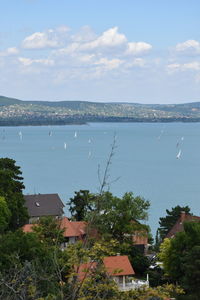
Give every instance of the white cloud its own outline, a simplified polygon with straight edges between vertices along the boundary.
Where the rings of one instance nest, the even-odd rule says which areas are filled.
[[[197,71],[200,70],[200,62],[196,61],[192,62],[183,64],[183,67],[186,71],[188,69],[189,70],[193,70]]]
[[[92,29],[88,26],[83,26],[79,31],[79,32],[71,36],[71,40],[74,42],[82,43],[85,42],[89,42],[96,39],[96,35]]]
[[[95,56],[94,54],[89,54],[85,55],[82,55],[77,58],[82,62],[87,63],[93,62],[92,61],[94,60]]]
[[[103,66],[108,70],[110,70],[118,68],[123,62],[122,60],[118,59],[113,59],[109,60],[106,58],[101,58],[101,59],[93,64],[97,65],[101,65]]]
[[[97,37],[94,34],[91,30],[87,25],[86,27],[79,31],[78,35],[72,35],[68,41],[67,45],[65,47],[57,49],[52,52],[52,55],[56,57],[56,60],[60,60],[64,61],[64,59],[71,58],[79,60],[81,56],[86,55],[95,55],[98,59],[106,57],[109,59],[119,59],[121,58],[132,62],[132,55],[136,56],[142,55],[152,49],[152,45],[145,42],[128,42],[126,36],[118,31],[118,27],[114,27],[107,30]],[[138,60],[134,63],[138,65],[143,64],[142,60]],[[87,40],[90,39],[90,41]]]
[[[29,36],[25,38],[22,44],[22,47],[28,49],[36,49],[47,48],[51,48],[58,47],[59,45],[58,41],[52,38],[52,37],[50,38],[49,36],[51,32],[49,30],[48,33],[38,32],[35,33],[30,36]]]
[[[175,48],[176,51],[178,52],[191,53],[191,54],[198,53],[196,54],[200,53],[200,43],[198,41],[194,40],[188,40],[182,43],[178,43]]]
[[[199,71],[200,69],[200,62],[196,61],[192,61],[194,62],[184,63],[177,63],[169,64],[167,67],[167,69],[169,73],[173,73],[177,71],[185,71],[189,70],[194,71]]]
[[[66,37],[69,30],[68,27],[63,26],[55,29],[48,29],[47,31],[43,32],[36,32],[29,36],[24,39],[22,43],[22,47],[26,49],[38,49],[51,48],[55,48],[60,47],[63,43]]]
[[[110,47],[114,47],[122,45],[126,43],[127,41],[127,39],[125,35],[118,32],[118,27],[113,27],[102,33],[103,34],[94,40],[88,43],[83,44],[81,48],[85,50],[88,50],[98,48]]]
[[[145,42],[129,42],[127,45],[127,47],[126,54],[131,55],[136,55],[141,54],[145,52],[147,52],[152,49],[152,45],[149,44]]]
[[[179,70],[181,65],[178,63],[172,63],[174,64],[169,64],[167,65],[167,69],[168,73],[172,73]]]
[[[50,59],[32,59],[23,57],[19,57],[18,60],[21,64],[22,62],[22,65],[27,66],[29,66],[36,63],[37,64],[41,64],[47,66],[52,66],[54,65],[54,61]]]
[[[152,47],[150,44],[143,42],[129,42],[125,34],[121,33],[117,27],[109,28],[97,36],[88,25],[80,29],[76,35],[69,32],[69,27],[61,26],[54,29],[49,29],[45,31],[36,32],[31,35],[26,37],[22,42],[20,50],[21,54],[16,58],[14,57],[12,63],[19,68],[18,70],[20,73],[39,74],[43,72],[47,73],[49,70],[49,78],[53,78],[54,82],[67,82],[72,79],[81,80],[105,78],[111,76],[118,77],[126,73],[136,72],[133,70],[144,67],[146,71],[151,64],[142,58],[142,54],[149,51]],[[11,55],[20,51],[14,47],[7,51]],[[37,52],[33,51],[26,55],[26,49],[37,50]],[[59,79],[54,78],[59,74]],[[46,48],[46,51],[39,51]],[[9,60],[2,58],[4,61]]]
[[[16,55],[20,52],[19,51],[16,47],[12,47],[8,48],[4,51],[0,52],[0,56],[7,56]]]
[[[140,67],[144,67],[146,62],[145,61],[143,58],[135,58],[134,60],[127,64],[127,67],[130,67],[128,68],[136,66]]]
[[[77,51],[80,50],[80,44],[76,42],[72,42],[74,43],[69,44],[67,47],[59,49],[53,52],[55,53],[52,53],[58,56],[61,55],[69,55],[73,54]]]

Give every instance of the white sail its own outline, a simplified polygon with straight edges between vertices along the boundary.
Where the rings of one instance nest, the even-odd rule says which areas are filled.
[[[181,154],[181,150],[180,149],[176,157],[178,159],[180,159]]]
[[[20,130],[19,133],[20,140],[22,140],[22,132]]]

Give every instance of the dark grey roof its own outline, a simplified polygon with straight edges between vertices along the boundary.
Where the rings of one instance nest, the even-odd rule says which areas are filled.
[[[63,209],[64,205],[60,198],[57,194],[36,194],[32,195],[24,195],[25,201],[25,206],[27,207],[29,216],[31,217],[50,216],[60,216],[64,213]]]

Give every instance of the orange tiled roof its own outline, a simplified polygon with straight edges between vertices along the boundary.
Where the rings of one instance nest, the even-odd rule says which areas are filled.
[[[128,258],[128,256],[111,256],[109,257],[105,257],[103,260],[104,265],[107,272],[110,276],[117,276],[130,275],[134,275],[135,273],[132,267]],[[96,262],[88,262],[90,263],[81,264],[77,269],[78,276],[79,280],[83,280],[92,273],[92,271],[96,268],[97,264]]]
[[[170,238],[174,237],[176,233],[181,232],[185,231],[184,230],[184,224],[185,220],[187,222],[192,222],[190,221],[196,222],[200,222],[200,217],[191,215],[189,214],[185,214],[187,213],[182,212],[180,217],[175,224],[168,233],[167,232],[166,238]]]
[[[67,217],[63,217],[60,221],[60,228],[64,230],[64,234],[63,232],[64,237],[78,237],[84,235],[86,232],[86,223],[81,221],[78,222],[70,221],[69,220]],[[37,226],[37,224],[27,224],[23,226],[22,229],[25,233],[32,232],[33,230],[32,231],[33,226]]]
[[[23,232],[28,233],[32,232],[33,230],[32,231],[33,226],[36,226],[36,224],[25,224],[22,228]]]
[[[128,256],[111,256],[109,257],[105,257],[103,260],[105,267],[110,276],[130,275],[134,275],[135,273],[128,258]]]
[[[146,231],[142,230],[140,231],[138,230],[134,232],[132,238],[134,245],[147,245],[148,243],[148,235]]]
[[[63,217],[61,220],[61,226],[60,224],[61,229],[64,229],[64,237],[71,237],[76,236],[76,237],[84,235],[86,232],[86,222],[80,221],[68,221],[70,220],[66,217]]]

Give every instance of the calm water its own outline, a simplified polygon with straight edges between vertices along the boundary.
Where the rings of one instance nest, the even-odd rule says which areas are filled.
[[[110,170],[110,182],[119,177],[117,181],[112,183],[110,190],[116,195],[120,196],[127,191],[133,191],[135,195],[140,195],[151,201],[149,223],[154,234],[158,224],[159,217],[165,215],[165,210],[176,205],[190,205],[194,214],[200,215],[200,123],[189,124],[175,123],[166,124],[128,123],[95,123],[86,125],[30,127],[8,127],[0,128],[0,157],[9,157],[15,159],[22,170],[26,188],[24,193],[58,193],[65,204],[75,191],[88,188],[91,192],[97,192],[100,185],[98,178],[98,164],[103,173],[115,133],[117,146]],[[175,158],[181,148],[180,159]]]

